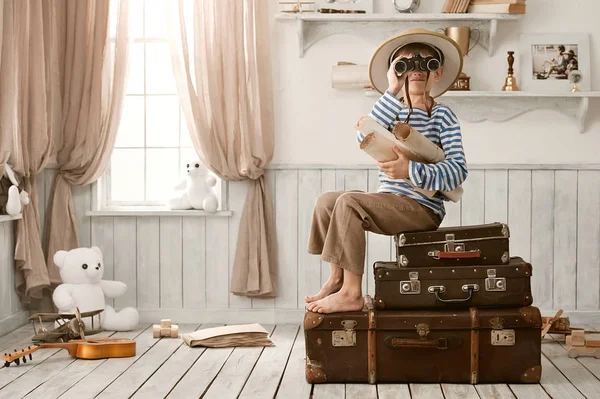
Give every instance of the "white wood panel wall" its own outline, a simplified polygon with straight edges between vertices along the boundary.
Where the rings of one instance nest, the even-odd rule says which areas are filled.
[[[377,190],[377,170],[357,167],[304,166],[300,168],[281,165],[268,170],[266,176],[274,201],[278,247],[280,295],[274,299],[252,299],[230,295],[229,285],[240,218],[248,182],[230,183],[229,188],[229,209],[233,211],[233,217],[167,217],[159,216],[123,217],[84,217],[91,204],[91,187],[75,187],[74,201],[77,214],[81,246],[98,245],[103,250],[106,266],[105,278],[122,280],[129,288],[127,294],[114,300],[115,307],[134,306],[151,322],[163,317],[219,322],[251,320],[299,320],[304,309],[304,295],[317,291],[329,275],[329,264],[306,252],[314,201],[319,194],[328,190]],[[599,311],[600,304],[600,166],[566,166],[555,169],[545,166],[517,166],[510,168],[473,166],[464,185],[465,195],[459,204],[447,203],[447,214],[442,226],[476,224],[498,221],[508,223],[511,231],[511,255],[520,256],[532,263],[534,304],[544,310],[562,308],[566,310]],[[393,239],[369,233],[367,237],[366,272],[363,287],[365,293],[374,294],[371,265],[378,260],[394,259]],[[47,170],[38,185],[47,198],[54,173]]]
[[[14,256],[14,245],[15,221],[5,221],[0,223],[0,336],[1,336],[19,327],[25,323],[29,314],[23,310],[18,296],[14,288],[15,281],[14,264],[13,258]]]

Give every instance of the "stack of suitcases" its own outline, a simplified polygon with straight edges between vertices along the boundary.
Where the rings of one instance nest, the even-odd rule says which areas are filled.
[[[304,322],[306,350],[306,380],[310,383],[471,383],[539,383],[541,376],[541,317],[539,309],[533,306],[530,281],[533,265],[509,253],[509,228],[501,222],[481,225],[440,228],[434,231],[399,234],[393,238],[397,249],[396,262],[383,261],[374,263],[375,296],[366,296],[364,311],[326,314],[306,312]]]

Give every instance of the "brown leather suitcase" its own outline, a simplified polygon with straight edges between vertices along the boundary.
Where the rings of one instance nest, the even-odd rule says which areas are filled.
[[[474,307],[519,307],[528,306],[533,303],[531,288],[532,265],[519,257],[512,257],[507,265],[469,266],[442,266],[426,268],[410,267],[398,267],[397,262],[374,262],[375,289],[374,304],[377,309],[456,309]]]
[[[364,311],[326,314],[307,312],[304,319],[304,327],[306,351],[306,379],[308,383],[354,383],[358,382],[381,383],[539,383],[541,375],[541,317],[539,309],[533,306],[520,308],[417,311],[376,310],[367,296]]]
[[[415,267],[486,265],[506,264],[510,261],[509,244],[510,233],[507,224],[498,223],[438,228],[437,230],[396,234],[394,238],[396,246],[397,261],[400,267]]]

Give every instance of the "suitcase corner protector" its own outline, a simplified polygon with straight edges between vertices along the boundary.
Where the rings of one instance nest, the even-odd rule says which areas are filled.
[[[510,238],[510,229],[507,223],[499,223],[501,224],[501,228],[502,234],[505,238]]]
[[[535,366],[527,369],[521,376],[521,382],[526,383],[539,383],[541,379],[541,375],[542,369],[541,365],[537,365]]]
[[[528,324],[535,326],[540,326],[541,328],[542,323],[542,319],[541,314],[539,308],[532,306],[525,306],[520,308],[521,314]]]
[[[305,330],[309,330],[317,327],[320,325],[324,318],[322,314],[315,313],[315,312],[308,311],[305,313],[304,320],[304,328]]]
[[[305,370],[305,377],[307,382],[312,384],[313,383],[323,383],[327,381],[327,378],[321,367],[315,363],[311,363],[308,358]]]

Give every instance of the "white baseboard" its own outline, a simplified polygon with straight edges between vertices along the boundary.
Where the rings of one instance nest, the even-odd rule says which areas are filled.
[[[29,316],[29,311],[20,311],[7,317],[0,321],[0,337],[5,335],[21,327],[27,323]]]
[[[158,324],[161,319],[170,319],[174,323],[186,324],[203,323],[219,323],[230,324],[234,323],[241,324],[251,323],[272,324],[303,324],[305,309],[138,309],[140,316],[140,322]],[[569,317],[571,321],[579,323],[600,322],[600,310],[595,311],[575,310],[565,310],[562,315],[564,317]],[[544,310],[540,309],[542,316],[554,316],[557,310]]]
[[[265,324],[302,324],[305,312],[305,309],[182,309],[138,309],[141,323],[150,323],[159,324],[161,319],[170,319],[174,323],[184,324],[205,323],[242,324],[256,323]]]

